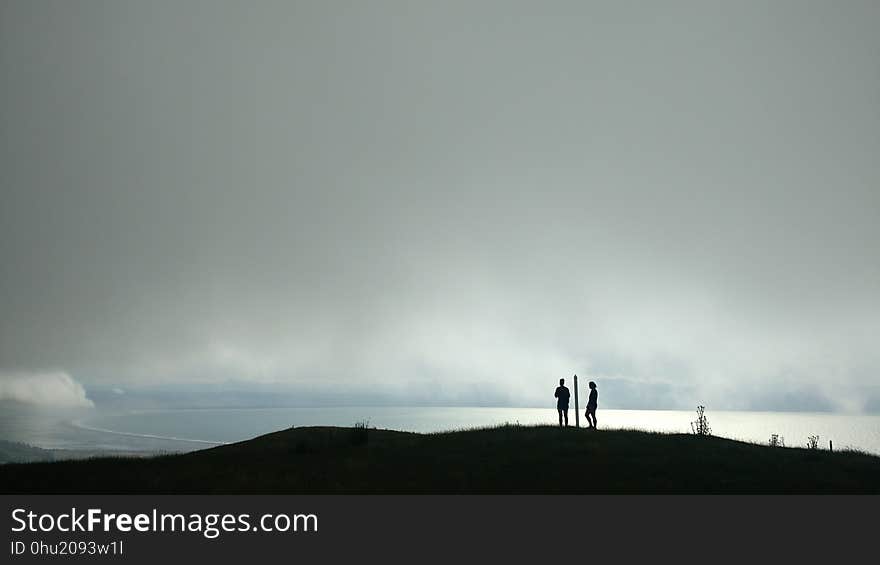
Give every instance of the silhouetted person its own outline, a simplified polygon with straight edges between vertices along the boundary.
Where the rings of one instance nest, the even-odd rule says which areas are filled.
[[[596,429],[596,413],[598,397],[597,388],[595,382],[591,381],[589,383],[590,392],[586,410],[586,417],[588,424],[588,428]]]
[[[568,414],[570,393],[568,388],[564,386],[564,379],[560,379],[559,383],[560,383],[556,390],[554,395],[557,399],[557,408],[559,419],[559,424],[561,428],[564,419],[564,426],[568,426]]]

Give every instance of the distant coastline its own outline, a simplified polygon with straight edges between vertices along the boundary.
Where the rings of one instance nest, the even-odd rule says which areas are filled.
[[[97,427],[86,425],[80,420],[72,420],[71,425],[84,430],[130,437],[134,437],[188,443],[205,444],[214,446],[227,444],[228,442],[176,437],[152,434],[148,434],[120,431]]]
[[[46,449],[19,442],[0,440],[0,465],[10,463],[48,462],[95,458],[100,457],[151,457],[165,454],[165,452],[155,451],[112,450],[102,449],[62,449],[58,448]]]
[[[45,445],[22,438],[8,438],[44,447],[65,447],[90,449],[90,443],[100,443],[122,451],[177,452],[187,451],[242,441],[292,426],[346,426],[358,421],[367,421],[375,427],[414,432],[439,432],[514,423],[529,425],[552,424],[556,418],[555,409],[510,407],[333,406],[329,407],[206,408],[147,411],[78,417],[67,423],[66,437],[50,445]],[[790,446],[804,446],[810,436],[819,435],[822,446],[826,448],[831,440],[838,449],[853,448],[880,455],[880,415],[866,414],[718,411],[708,408],[706,412],[716,436],[765,445],[772,434],[778,434]],[[672,410],[631,410],[599,409],[600,427],[688,434],[695,415],[692,411]],[[572,412],[571,423],[575,425],[575,416]]]

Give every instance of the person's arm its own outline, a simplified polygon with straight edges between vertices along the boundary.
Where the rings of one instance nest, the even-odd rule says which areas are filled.
[[[554,397],[558,398],[559,396],[559,388],[557,388],[554,393]]]

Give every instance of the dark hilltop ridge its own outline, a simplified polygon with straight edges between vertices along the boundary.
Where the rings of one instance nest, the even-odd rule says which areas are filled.
[[[431,493],[880,493],[880,458],[860,452],[771,447],[715,437],[622,430],[588,431],[584,429],[507,425],[499,427],[427,434],[363,428],[317,427],[292,428],[238,443],[182,454],[143,458],[106,457],[81,460],[0,465],[0,492],[9,493]]]

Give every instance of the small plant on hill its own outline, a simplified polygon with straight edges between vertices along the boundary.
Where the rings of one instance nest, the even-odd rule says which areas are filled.
[[[768,444],[772,447],[785,447],[784,437],[777,434],[771,434]]]
[[[705,407],[701,405],[697,407],[697,420],[691,423],[692,430],[695,435],[702,436],[707,436],[711,435],[711,429],[708,423],[708,421],[705,415]]]
[[[368,444],[370,426],[368,421],[359,421],[361,422],[356,422],[351,430],[349,439],[352,446],[356,446]]]
[[[808,436],[807,447],[809,449],[816,450],[819,446],[819,439],[820,439],[819,435],[812,435]]]

